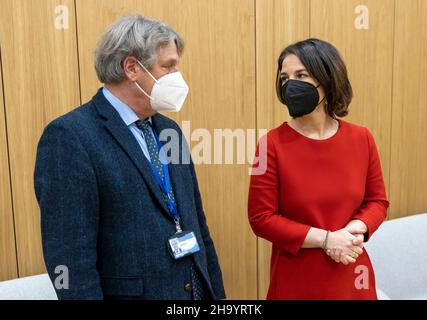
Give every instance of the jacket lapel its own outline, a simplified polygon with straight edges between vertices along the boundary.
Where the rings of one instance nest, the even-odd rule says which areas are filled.
[[[120,146],[125,151],[144,179],[155,197],[163,209],[164,212],[170,217],[168,209],[163,197],[163,194],[153,174],[150,166],[139,145],[117,112],[104,96],[101,89],[93,98],[92,101],[95,105],[99,113],[105,120],[105,127],[115,139]]]

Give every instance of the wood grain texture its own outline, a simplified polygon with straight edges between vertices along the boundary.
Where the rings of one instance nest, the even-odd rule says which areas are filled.
[[[392,135],[391,158],[390,199],[391,203],[390,218],[396,218],[418,213],[427,213],[427,172],[425,168],[427,161],[427,28],[427,2],[423,0],[415,0],[407,1],[397,0],[396,5],[394,58]]]
[[[0,59],[0,252],[1,256],[0,261],[0,281],[16,278],[18,276],[17,269],[17,260],[15,242],[14,223],[13,219],[12,196],[10,185],[10,177],[8,153],[5,116],[2,74],[2,64]]]
[[[256,0],[256,57],[257,83],[256,87],[257,97],[257,127],[261,129],[271,129],[290,119],[286,107],[279,102],[276,96],[275,87],[275,83],[277,67],[277,61],[281,51],[288,45],[297,41],[308,38],[309,34],[309,0]],[[265,299],[269,284],[269,280],[271,249],[272,244],[258,237],[258,295],[259,299]]]
[[[74,14],[74,2],[70,0],[51,0],[37,1],[15,0],[2,0],[2,7],[0,13],[0,36],[2,48],[5,100],[11,169],[11,174],[19,269],[19,276],[26,276],[45,272],[41,246],[40,215],[33,188],[33,176],[37,144],[43,129],[50,121],[79,104],[78,71]],[[69,30],[55,30],[55,8],[59,5],[66,5],[69,11]]]
[[[124,1],[97,1],[77,0],[77,10],[79,53],[81,65],[81,80],[83,101],[90,99],[101,85],[96,78],[93,65],[92,53],[101,34],[109,25],[122,15],[137,12],[149,17],[165,21],[177,30],[184,39],[186,46],[181,64],[181,70],[190,87],[190,94],[180,114],[165,114],[181,124],[185,120],[190,121],[191,130],[199,128],[207,129],[214,138],[214,129],[228,128],[233,129],[255,128],[255,31],[254,0],[231,1],[227,0],[203,1],[196,0]],[[224,165],[205,164],[196,166],[202,197],[209,227],[218,252],[228,299],[257,299],[256,240],[250,229],[247,219],[248,164],[242,165]],[[93,18],[93,11],[97,12],[97,19]],[[192,141],[191,146],[195,145],[198,141]]]

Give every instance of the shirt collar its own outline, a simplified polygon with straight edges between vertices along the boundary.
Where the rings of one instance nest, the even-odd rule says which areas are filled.
[[[105,97],[115,109],[119,114],[120,116],[127,126],[129,126],[136,122],[136,121],[140,120],[136,113],[135,114],[134,110],[124,103],[111,93],[107,88],[103,87],[102,91]],[[149,119],[148,119],[152,124],[152,120],[150,116]]]

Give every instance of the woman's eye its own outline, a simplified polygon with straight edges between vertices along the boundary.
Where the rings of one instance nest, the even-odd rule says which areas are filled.
[[[298,79],[299,77],[301,79],[306,77],[306,75],[305,74],[302,74],[298,75]]]

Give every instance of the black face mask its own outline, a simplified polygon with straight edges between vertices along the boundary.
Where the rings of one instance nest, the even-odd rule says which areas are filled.
[[[315,109],[323,100],[319,102],[319,94],[317,89],[320,85],[316,87],[310,83],[304,81],[294,80],[289,80],[282,86],[281,91],[282,101],[284,101],[289,111],[290,116],[294,118],[300,117],[308,114],[314,111]]]

